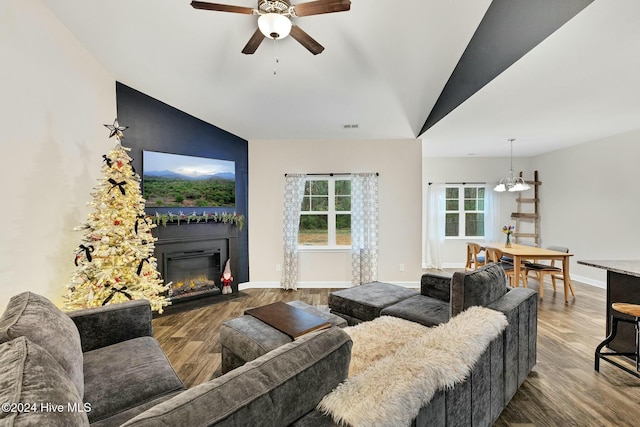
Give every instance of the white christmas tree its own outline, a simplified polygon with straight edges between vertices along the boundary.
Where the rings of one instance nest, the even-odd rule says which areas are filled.
[[[64,310],[72,310],[123,302],[129,300],[145,299],[150,301],[152,309],[162,313],[163,307],[169,304],[165,294],[169,285],[164,285],[157,268],[157,261],[154,255],[154,244],[157,239],[151,235],[151,229],[156,226],[150,217],[146,215],[144,209],[145,203],[140,190],[140,176],[133,170],[127,148],[120,144],[126,127],[119,125],[117,118],[112,125],[104,125],[111,130],[109,138],[116,136],[117,144],[104,158],[102,169],[103,175],[92,194],[93,199],[89,204],[93,211],[88,215],[86,223],[75,229],[86,232],[75,254],[75,269],[65,297]]]

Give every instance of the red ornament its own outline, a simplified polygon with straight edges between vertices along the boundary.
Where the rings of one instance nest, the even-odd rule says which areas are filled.
[[[116,164],[117,162],[117,167],[120,168],[123,166],[123,162],[121,161],[117,161]]]
[[[119,220],[115,220],[114,222],[114,226],[115,224],[116,226],[121,224],[121,221]]]

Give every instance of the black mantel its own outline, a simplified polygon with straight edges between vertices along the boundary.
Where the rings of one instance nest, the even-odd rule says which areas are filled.
[[[169,223],[165,226],[160,224],[152,230],[153,236],[158,239],[155,243],[155,256],[158,262],[158,269],[164,278],[167,278],[165,269],[167,256],[173,253],[187,250],[215,250],[221,245],[225,245],[224,251],[230,260],[231,269],[234,279],[231,285],[234,294],[238,293],[238,259],[239,255],[238,246],[238,226],[226,223],[211,222],[193,223],[187,224],[183,222],[179,225],[175,223]],[[221,259],[223,269],[227,258]]]

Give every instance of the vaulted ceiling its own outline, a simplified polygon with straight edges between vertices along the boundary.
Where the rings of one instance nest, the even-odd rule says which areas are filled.
[[[351,11],[295,18],[297,24],[326,48],[315,57],[291,37],[276,42],[266,39],[252,56],[240,53],[256,28],[257,16],[192,9],[189,0],[42,0],[116,80],[248,140],[275,139],[300,139],[423,138],[426,156],[508,156],[508,138],[516,138],[516,156],[535,155],[640,128],[640,24],[640,3],[636,0],[457,0],[405,0],[397,3],[378,0],[352,0]],[[222,3],[255,8],[258,0],[218,0]]]

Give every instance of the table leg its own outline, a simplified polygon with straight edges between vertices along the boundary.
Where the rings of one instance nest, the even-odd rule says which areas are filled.
[[[565,256],[562,261],[563,267],[563,277],[564,287],[565,303],[568,303],[568,299],[567,294],[570,289],[572,296],[576,297],[575,296],[569,272],[569,257]]]
[[[520,279],[521,261],[521,257],[517,255],[514,255],[513,258],[514,270],[513,274],[515,283],[515,286],[518,287],[520,286]]]

